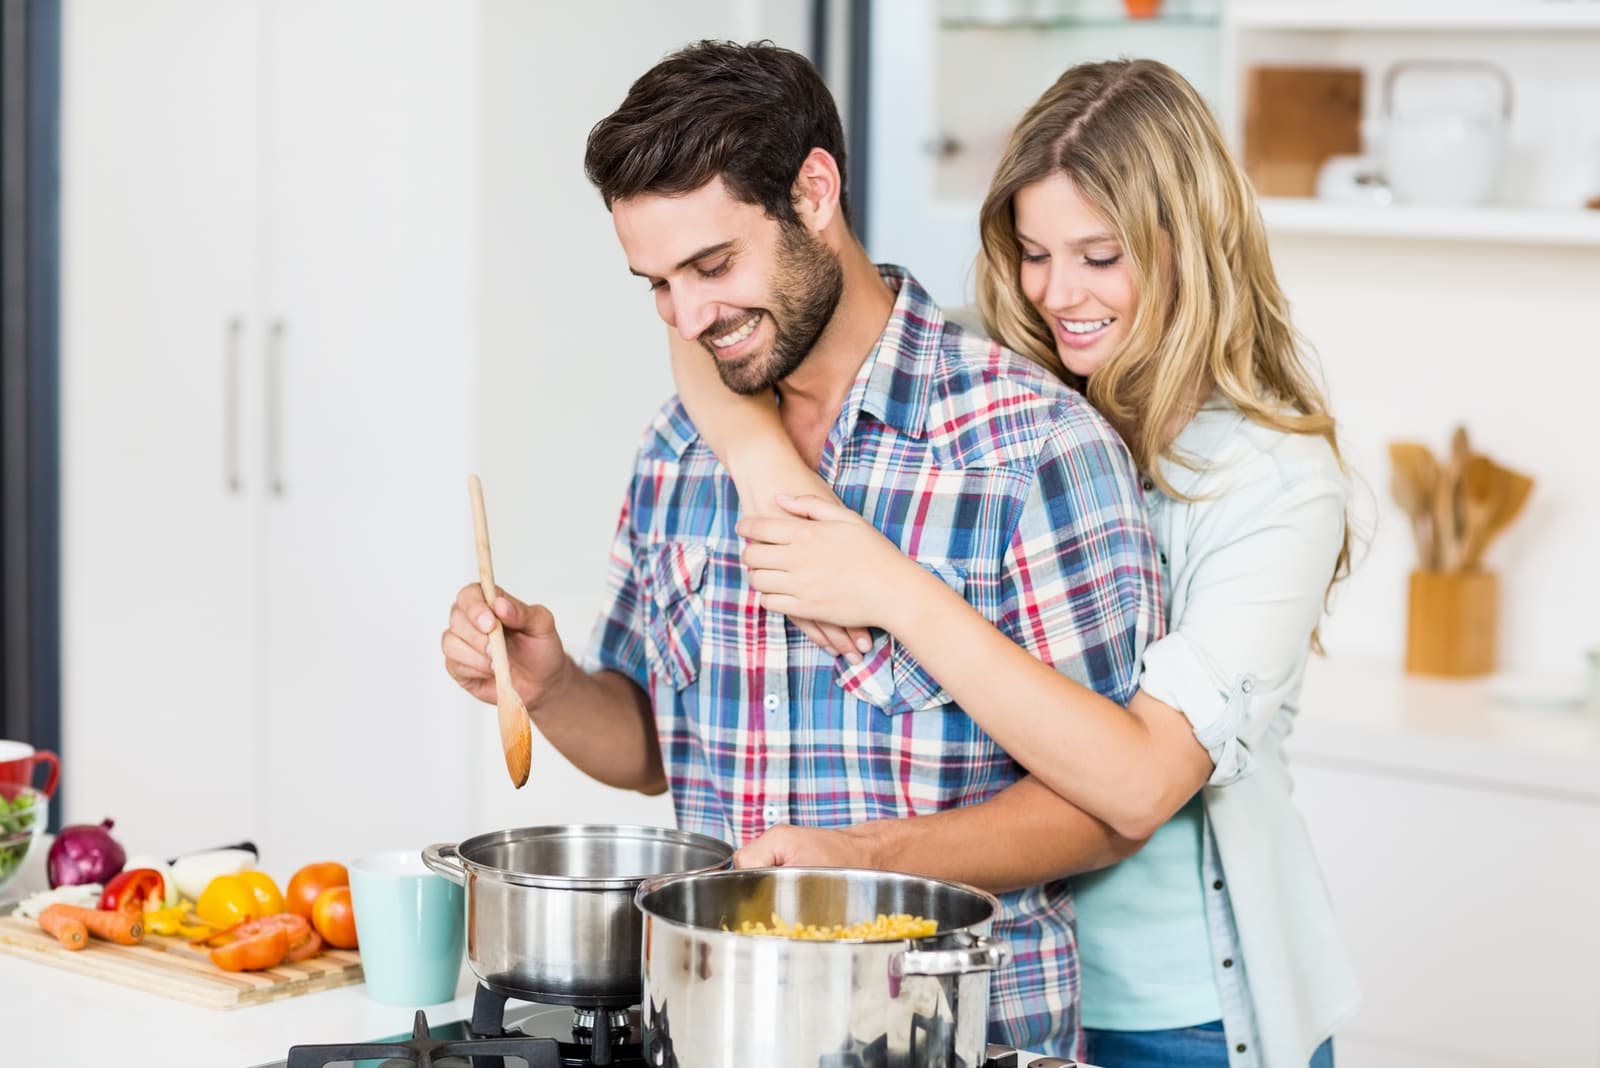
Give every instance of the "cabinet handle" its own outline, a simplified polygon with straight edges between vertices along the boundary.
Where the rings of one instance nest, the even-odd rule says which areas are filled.
[[[242,482],[239,464],[239,399],[240,377],[240,347],[243,325],[242,317],[234,316],[228,320],[225,332],[224,361],[224,426],[223,449],[225,487],[228,493],[236,495],[240,490]]]
[[[272,320],[268,333],[265,356],[265,386],[267,483],[272,496],[282,497],[284,493],[282,466],[281,386],[283,341],[286,330],[285,322],[281,318]]]

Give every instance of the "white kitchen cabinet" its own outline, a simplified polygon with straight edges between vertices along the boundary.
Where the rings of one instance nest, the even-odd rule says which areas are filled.
[[[1525,793],[1354,762],[1307,757],[1296,762],[1296,802],[1308,822],[1363,989],[1363,1007],[1337,1038],[1339,1061],[1355,1068],[1412,1068],[1418,1064],[1567,1066],[1600,1064],[1600,911],[1600,805],[1555,795]]]
[[[441,670],[437,642],[448,600],[472,566],[465,480],[473,452],[471,405],[477,386],[477,13],[473,4],[306,0],[74,0],[65,5],[63,56],[63,686],[65,815],[72,821],[115,815],[127,840],[163,853],[250,837],[263,847],[267,870],[284,874],[301,862],[469,834],[478,727],[459,715],[461,696]]]
[[[1489,681],[1430,679],[1403,675],[1393,664],[1357,659],[1329,660],[1312,660],[1298,727],[1290,740],[1296,799],[1316,849],[1363,992],[1362,1005],[1336,1036],[1337,1060],[1346,1068],[1442,1068],[1451,1065],[1563,1067],[1600,1065],[1600,857],[1600,721],[1587,714],[1507,705]]]

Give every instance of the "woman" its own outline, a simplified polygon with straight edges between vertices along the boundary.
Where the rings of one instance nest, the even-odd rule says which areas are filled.
[[[838,500],[790,448],[771,403],[726,391],[704,350],[674,341],[674,367],[688,412],[754,507],[740,525],[752,581],[769,609],[791,615],[834,654],[857,658],[866,626],[889,631],[1002,747],[1054,790],[1145,848],[1111,869],[1079,877],[1076,891],[1088,1060],[1101,1065],[1332,1065],[1331,1032],[1353,1009],[1356,996],[1316,862],[1291,800],[1283,747],[1329,584],[1348,567],[1347,490],[1332,419],[1291,326],[1253,195],[1201,97],[1172,69],[1149,60],[1074,66],[1024,116],[1012,135],[981,211],[978,299],[988,334],[1082,390],[1121,434],[1141,469],[1164,579],[1170,631],[1146,650],[1140,690],[1126,710],[1034,659]],[[1065,706],[1070,714],[1039,717],[1036,708]]]

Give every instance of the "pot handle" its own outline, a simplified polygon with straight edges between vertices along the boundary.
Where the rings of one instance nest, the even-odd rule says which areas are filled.
[[[1005,942],[985,936],[976,936],[969,944],[958,947],[927,950],[904,950],[893,954],[889,961],[889,975],[893,981],[906,976],[944,976],[997,970],[1010,959],[1009,947]]]
[[[466,872],[460,861],[457,845],[452,843],[438,843],[425,848],[422,852],[422,859],[426,866],[442,876],[459,885],[466,886]]]

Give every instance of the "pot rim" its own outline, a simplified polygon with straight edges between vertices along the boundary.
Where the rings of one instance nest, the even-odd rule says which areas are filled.
[[[591,824],[586,823],[532,826],[488,832],[465,840],[454,847],[456,858],[468,873],[511,885],[556,889],[583,890],[633,890],[642,882],[669,875],[713,872],[728,866],[735,851],[728,844],[710,836],[663,827],[635,824]],[[630,876],[567,876],[551,873],[513,871],[475,861],[468,852],[493,844],[504,844],[531,838],[600,838],[653,841],[701,849],[722,856],[720,863],[679,873],[648,873]]]
[[[972,932],[980,928],[989,928],[1000,917],[1001,903],[994,894],[969,884],[910,873],[863,868],[812,866],[774,866],[736,869],[727,868],[664,874],[647,878],[636,889],[633,899],[635,909],[651,922],[657,922],[704,937],[724,937],[734,940],[783,943],[810,947],[911,946],[936,942],[958,932]],[[932,884],[969,894],[984,900],[991,910],[989,916],[976,923],[956,927],[940,928],[933,934],[919,939],[845,939],[811,940],[795,939],[773,934],[745,934],[734,930],[696,925],[665,916],[646,907],[644,898],[650,893],[680,882],[726,880],[772,875],[790,873],[796,876],[809,875],[840,876],[861,875],[879,879],[886,878]]]

